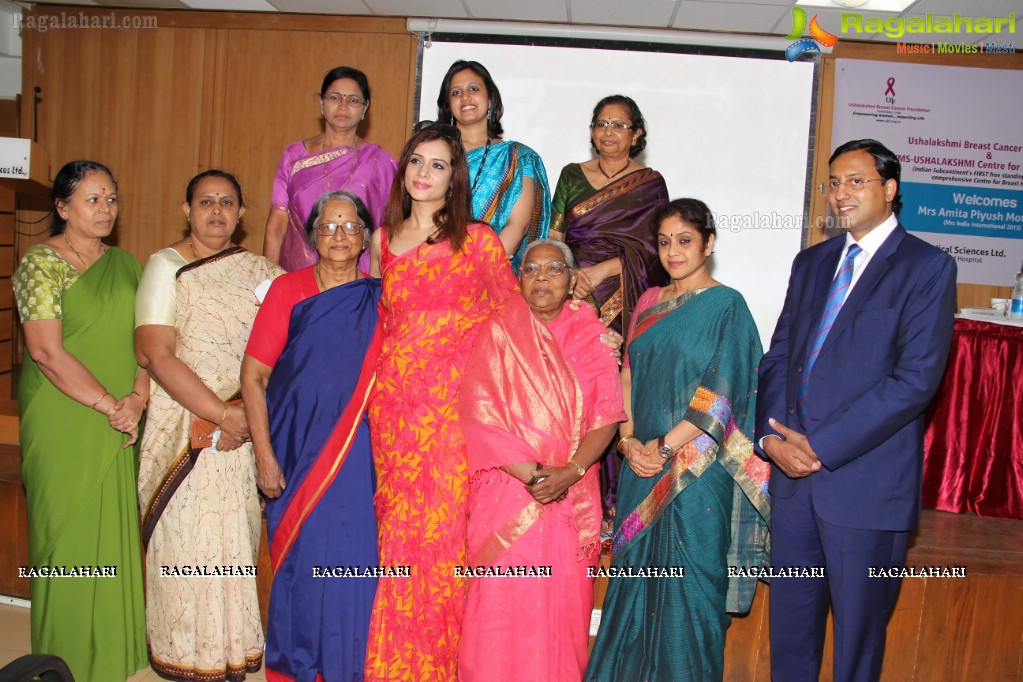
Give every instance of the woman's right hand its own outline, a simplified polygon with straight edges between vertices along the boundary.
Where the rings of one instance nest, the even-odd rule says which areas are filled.
[[[630,438],[624,445],[624,455],[634,473],[641,478],[649,478],[661,472],[664,468],[665,460],[660,455],[650,451],[638,438]]]
[[[227,415],[220,424],[221,435],[217,444],[217,451],[233,451],[249,440],[249,432],[244,410],[240,405],[232,405],[227,407]]]
[[[256,456],[257,472],[257,486],[266,498],[279,498],[286,486],[286,482],[283,473],[275,456],[272,453],[268,456],[262,457]]]

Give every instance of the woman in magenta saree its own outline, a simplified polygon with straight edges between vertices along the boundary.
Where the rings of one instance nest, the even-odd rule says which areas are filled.
[[[357,129],[370,108],[370,88],[365,73],[351,67],[343,66],[331,70],[324,78],[319,95],[324,123],[324,133],[288,145],[281,156],[274,179],[264,242],[264,256],[291,272],[317,263],[317,253],[306,238],[305,224],[313,206],[325,192],[347,190],[357,195],[367,207],[372,218],[371,231],[381,223],[391,184],[396,171],[396,159],[381,147],[357,136]],[[368,270],[368,256],[361,263],[363,270]]]
[[[377,584],[375,577],[336,576],[336,568],[377,566],[376,524],[373,509],[374,478],[366,404],[373,385],[380,344],[377,307],[381,291],[380,280],[361,275],[355,264],[369,236],[369,214],[356,195],[346,192],[326,193],[313,209],[307,224],[321,258],[318,265],[281,276],[274,282],[257,316],[242,368],[243,393],[256,453],[260,487],[269,498],[265,507],[274,580],[270,600],[266,654],[266,679],[276,682],[362,679],[370,615]]]
[[[587,661],[588,626],[593,603],[593,579],[587,570],[596,567],[599,552],[600,506],[596,463],[624,415],[617,364],[598,339],[604,330],[589,303],[565,303],[571,274],[571,255],[563,244],[543,239],[528,246],[520,273],[524,301],[516,296],[484,326],[469,359],[459,398],[459,412],[468,445],[469,480],[468,565],[474,569],[525,570],[528,575],[511,578],[471,577],[459,654],[459,679],[465,682],[476,680],[547,680],[553,682],[580,680]]]

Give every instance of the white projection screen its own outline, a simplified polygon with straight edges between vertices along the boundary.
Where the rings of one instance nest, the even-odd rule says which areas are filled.
[[[815,62],[789,62],[766,53],[702,54],[644,51],[641,46],[617,49],[446,41],[436,34],[422,52],[419,119],[435,119],[440,82],[451,63],[458,59],[477,60],[489,69],[503,97],[505,138],[520,141],[535,149],[544,160],[552,194],[563,166],[593,158],[587,126],[597,100],[612,93],[633,97],[647,121],[648,145],[638,160],[663,173],[671,198],[692,197],[703,200],[716,215],[719,233],[711,267],[714,278],[739,290],[748,302],[766,349],[782,306],[792,259],[802,247],[808,205],[810,150],[814,138]]]

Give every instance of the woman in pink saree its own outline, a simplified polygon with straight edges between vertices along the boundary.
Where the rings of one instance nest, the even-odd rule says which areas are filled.
[[[570,250],[561,242],[540,239],[527,247],[519,273],[523,299],[514,298],[482,328],[469,359],[459,398],[459,414],[468,445],[469,477],[468,547],[470,580],[459,655],[459,680],[545,680],[567,682],[581,679],[587,660],[588,629],[593,600],[592,570],[598,562],[601,513],[598,474],[593,464],[600,458],[625,415],[617,363],[598,339],[604,330],[591,304],[575,301],[566,305],[575,266]]]
[[[356,131],[370,108],[370,89],[368,79],[362,71],[348,66],[339,66],[328,72],[323,79],[319,95],[324,131],[307,139],[294,142],[284,150],[275,174],[264,240],[263,255],[289,272],[312,266],[318,261],[317,253],[307,240],[304,227],[312,208],[323,193],[345,189],[356,194],[367,207],[373,219],[372,230],[380,225],[397,165],[396,159],[382,148],[359,137]],[[369,267],[368,250],[359,265],[365,272]]]

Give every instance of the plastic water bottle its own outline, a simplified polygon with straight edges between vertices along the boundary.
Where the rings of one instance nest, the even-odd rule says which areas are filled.
[[[1023,265],[1022,263],[1020,271],[1017,275],[1012,295],[1011,307],[1008,317],[1012,320],[1018,320],[1023,321]]]

